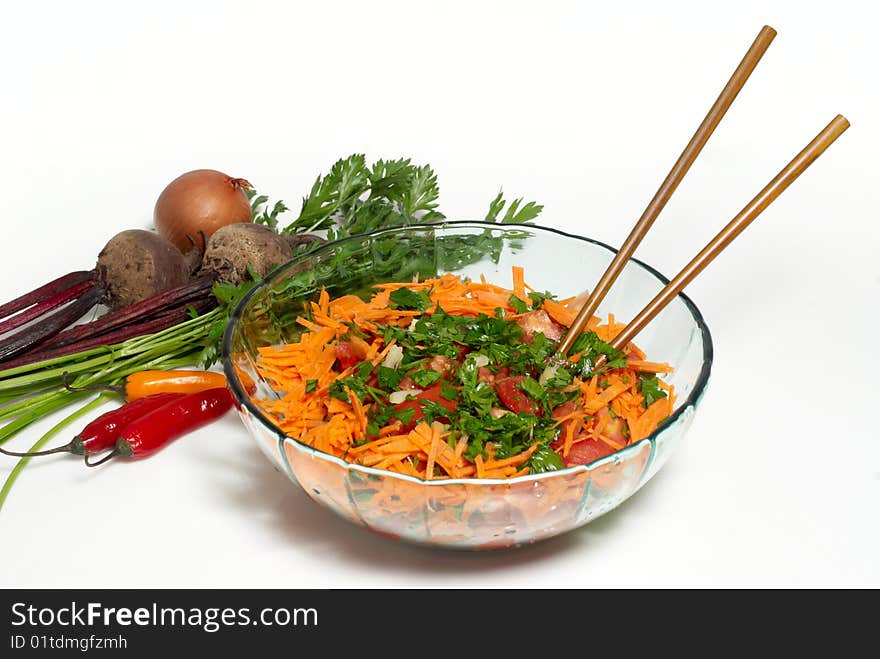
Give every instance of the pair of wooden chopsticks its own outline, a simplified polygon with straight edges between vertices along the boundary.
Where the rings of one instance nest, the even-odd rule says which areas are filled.
[[[584,304],[559,345],[558,354],[566,355],[586,323],[593,315],[627,262],[689,169],[776,35],[776,31],[768,26],[764,26],[699,127],[637,222]],[[849,122],[841,115],[837,115],[805,148],[706,245],[610,343],[613,348],[622,349],[724,249],[735,238],[849,127]]]

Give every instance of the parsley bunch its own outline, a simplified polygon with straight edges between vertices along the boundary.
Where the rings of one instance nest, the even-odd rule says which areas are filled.
[[[411,224],[441,222],[447,218],[438,208],[439,188],[436,175],[430,165],[416,165],[408,158],[380,160],[368,165],[364,154],[353,154],[334,163],[327,174],[318,176],[302,203],[297,218],[284,225],[283,216],[291,211],[281,200],[270,204],[269,197],[248,189],[253,222],[265,225],[285,235],[316,235],[333,240]],[[372,240],[369,264],[364,264],[359,245],[341,245],[330,258],[288,278],[284,295],[291,298],[308,293],[318,287],[353,290],[370,284],[377,276],[389,280],[405,281],[414,275],[435,276],[438,270],[455,270],[488,256],[497,263],[505,240],[488,230],[479,234],[436,237],[415,235],[406,240],[400,237]],[[219,359],[221,339],[228,319],[236,304],[255,282],[250,280],[237,287],[219,283],[213,292],[222,310],[206,334],[200,363],[209,367]],[[539,215],[544,206],[518,198],[509,203],[499,191],[489,204],[485,221],[508,225],[527,224]],[[267,309],[267,314],[275,319],[277,337],[284,338],[296,319],[288,310]],[[306,243],[296,247],[292,257],[311,251],[314,245]],[[420,308],[415,300],[400,300],[401,308]],[[426,249],[427,244],[436,245],[437,249]]]

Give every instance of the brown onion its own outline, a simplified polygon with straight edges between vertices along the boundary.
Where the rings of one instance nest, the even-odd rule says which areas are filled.
[[[195,247],[203,251],[205,247],[204,240],[220,228],[230,224],[251,222],[251,208],[245,190],[252,187],[245,179],[234,178],[216,170],[200,169],[185,173],[174,180],[162,191],[156,203],[154,211],[154,221],[157,232],[170,241],[185,254]]]

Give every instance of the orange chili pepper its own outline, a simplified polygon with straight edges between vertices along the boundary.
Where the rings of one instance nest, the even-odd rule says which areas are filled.
[[[124,392],[126,400],[130,401],[159,393],[173,393],[186,394],[197,393],[214,388],[227,387],[226,377],[221,373],[209,371],[153,370],[148,370],[131,374],[125,379]]]
[[[129,402],[158,394],[187,394],[198,393],[211,389],[227,387],[227,380],[222,373],[207,371],[181,370],[146,370],[130,374],[122,385],[93,385],[81,387],[72,386],[67,381],[67,374],[62,375],[62,379],[66,388],[72,391],[113,391],[123,396]]]

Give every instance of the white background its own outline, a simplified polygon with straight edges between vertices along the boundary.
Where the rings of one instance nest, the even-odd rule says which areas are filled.
[[[773,25],[780,34],[636,255],[671,276],[839,111],[851,120],[852,128],[688,289],[714,333],[716,357],[711,384],[687,439],[658,476],[615,512],[562,537],[513,551],[474,555],[426,550],[374,536],[319,508],[269,465],[233,414],[146,461],[86,471],[72,456],[47,458],[26,468],[0,515],[0,586],[528,587],[880,586],[880,451],[876,329],[880,320],[880,207],[876,11],[869,2],[605,3],[360,2],[356,3],[154,2],[4,3],[0,32],[0,188],[3,192],[0,297],[5,300],[66,271],[90,267],[104,242],[120,229],[150,226],[153,201],[168,181],[191,168],[210,167],[250,180],[259,190],[296,206],[315,178],[341,156],[363,151],[371,158],[408,156],[433,165],[439,176],[442,210],[453,219],[480,218],[497,189],[545,203],[541,223],[619,245],[762,25]],[[7,446],[28,447],[49,423],[21,434]]]

